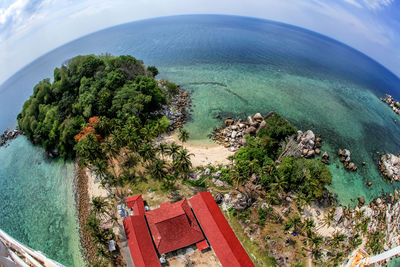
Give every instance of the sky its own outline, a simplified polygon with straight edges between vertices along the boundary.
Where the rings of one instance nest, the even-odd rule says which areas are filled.
[[[20,69],[42,55],[59,46],[92,32],[123,23],[154,17],[187,14],[226,14],[247,16],[268,19],[302,27],[328,36],[344,43],[368,55],[386,67],[400,77],[400,0],[0,0],[0,84]]]

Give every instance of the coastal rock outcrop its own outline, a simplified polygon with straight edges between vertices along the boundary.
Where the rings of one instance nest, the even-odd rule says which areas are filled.
[[[186,121],[188,116],[188,111],[190,110],[191,102],[190,96],[188,92],[184,91],[179,85],[178,88],[178,93],[171,98],[171,103],[163,106],[161,110],[156,113],[167,117],[170,121],[170,125],[168,130],[172,131],[178,128],[181,128]],[[161,89],[167,90],[166,86],[159,80],[158,84]]]
[[[391,109],[397,114],[400,115],[400,102],[399,102],[396,100],[390,95],[386,94],[385,97],[381,98],[382,101],[388,104]]]
[[[226,147],[233,152],[237,151],[240,147],[246,144],[244,137],[247,134],[254,135],[261,129],[265,128],[267,124],[263,117],[261,113],[257,113],[253,116],[248,116],[246,122],[241,119],[236,121],[228,116],[224,122],[224,127],[220,129],[214,129],[214,134],[212,135],[212,139],[217,142]]]
[[[320,150],[322,139],[318,137],[319,138],[316,138],[314,132],[310,130],[308,130],[304,133],[300,130],[299,129],[297,137],[298,147],[300,149],[302,157],[308,158],[312,158],[313,157],[317,154],[318,155],[320,154]]]
[[[356,171],[358,168],[353,161],[352,163],[351,160],[351,154],[350,150],[346,149],[339,149],[338,154],[339,157],[341,162],[342,162],[346,170]]]
[[[23,132],[17,128],[11,131],[7,129],[7,131],[6,129],[2,135],[0,135],[0,147],[5,146],[7,142],[16,138],[21,134],[23,134]]]
[[[385,177],[392,181],[396,181],[400,180],[400,158],[397,156],[393,154],[386,154],[382,155],[379,162],[379,166],[380,170]]]
[[[321,161],[325,164],[329,164],[329,155],[326,151],[322,154],[322,158]]]
[[[246,139],[244,138],[247,134],[256,135],[259,131],[267,126],[267,122],[266,119],[276,113],[272,110],[264,118],[261,113],[257,113],[253,116],[248,116],[245,122],[241,119],[236,121],[230,117],[227,117],[224,121],[224,126],[219,129],[214,129],[214,132],[211,136],[212,139],[230,150],[230,151],[235,152],[241,147],[246,145]],[[287,140],[290,147],[290,156],[299,157],[311,158],[321,153],[321,145],[322,139],[315,136],[314,132],[310,130],[306,131],[307,132],[298,131],[298,135],[293,137],[292,140]]]

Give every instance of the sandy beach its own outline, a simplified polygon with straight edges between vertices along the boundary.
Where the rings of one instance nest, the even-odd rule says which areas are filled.
[[[102,187],[100,182],[92,172],[86,168],[85,171],[88,181],[88,195],[90,202],[95,197],[108,197],[109,194],[106,189],[103,188],[105,187]]]
[[[190,138],[188,142],[183,143],[183,147],[189,151],[189,153],[194,154],[191,158],[192,163],[194,167],[210,165],[218,165],[220,164],[225,165],[230,164],[230,160],[226,159],[230,156],[234,154],[234,152],[231,152],[226,148],[218,144],[196,144],[190,143]],[[180,142],[176,134],[173,134],[162,137],[161,141],[168,143],[176,142],[178,144],[182,145],[182,142]]]

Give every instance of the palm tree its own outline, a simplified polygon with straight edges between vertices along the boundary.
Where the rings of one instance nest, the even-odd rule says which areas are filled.
[[[167,144],[165,143],[160,143],[157,148],[158,151],[163,158],[165,158],[163,157],[167,154],[168,150],[169,149]]]
[[[139,158],[136,155],[129,153],[131,154],[128,154],[125,160],[122,165],[122,167],[131,168],[135,168],[133,167],[137,166],[138,162],[139,162]]]
[[[86,221],[86,227],[85,225],[86,230],[90,231],[92,233],[98,232],[99,230],[100,222],[96,217],[94,214],[90,214],[92,215],[89,215]]]
[[[362,239],[361,239],[359,234],[358,233],[356,234],[350,238],[348,239],[349,243],[349,246],[350,250],[354,250],[356,248],[361,245],[362,241]]]
[[[165,161],[157,158],[153,160],[151,165],[149,165],[148,170],[149,174],[153,177],[158,180],[162,180],[165,179],[168,173],[167,171],[167,167]]]
[[[135,170],[123,169],[119,177],[118,176],[118,181],[117,181],[119,186],[123,187],[127,185],[128,184],[133,184],[136,179],[138,178],[136,174]]]
[[[293,228],[294,232],[299,233],[301,232],[301,229],[303,225],[301,220],[300,216],[296,215],[294,217],[290,217],[286,225],[286,229],[288,230],[292,228]]]
[[[83,164],[86,166],[95,162],[95,160],[99,159],[103,159],[105,158],[100,145],[96,137],[92,134],[88,134],[85,138],[80,140],[77,145],[75,145],[74,149],[75,149]]]
[[[176,171],[181,173],[186,177],[190,170],[192,166],[192,164],[190,158],[190,157],[194,155],[190,153],[189,154],[187,150],[182,148],[182,149],[179,150],[178,153],[173,161],[173,166]]]
[[[91,165],[90,169],[96,176],[97,179],[98,177],[101,181],[102,180],[108,176],[109,174],[107,161],[99,159],[96,159],[92,166]]]
[[[331,226],[334,218],[334,209],[332,209],[328,211],[325,215],[323,219],[324,223],[325,226],[326,224],[329,228]]]
[[[286,179],[286,178],[276,175],[275,178],[275,182],[271,183],[269,186],[274,189],[280,194],[284,194],[285,192],[285,188],[287,187],[288,183]]]
[[[311,232],[314,227],[315,227],[315,223],[313,219],[309,218],[306,218],[303,225],[306,232],[307,233]]]
[[[172,142],[169,146],[168,150],[168,154],[172,157],[172,159],[176,158],[177,155],[181,147],[174,142]]]
[[[140,146],[139,151],[138,150],[140,156],[142,157],[143,161],[144,162],[145,162],[154,158],[155,156],[155,151],[151,142],[147,142]]]
[[[184,128],[180,128],[179,131],[178,135],[178,139],[183,143],[187,141],[189,138],[189,132],[185,129]]]
[[[337,248],[341,242],[342,242],[346,239],[346,235],[339,233],[341,232],[336,231],[333,235],[331,240],[330,241],[331,245],[335,248]]]
[[[311,244],[311,248],[314,249],[319,249],[319,245],[323,242],[323,238],[317,234],[313,233],[312,234],[309,238],[309,240]]]
[[[105,198],[101,197],[94,197],[92,200],[92,204],[93,210],[95,214],[101,216],[104,214],[106,214],[111,217],[111,216],[108,211],[109,205]]]
[[[112,138],[110,137],[103,143],[105,151],[110,154],[111,157],[116,158],[116,157],[119,153],[120,150],[118,145],[116,141]]]

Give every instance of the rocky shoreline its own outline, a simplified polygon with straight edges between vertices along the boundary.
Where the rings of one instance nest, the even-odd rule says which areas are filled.
[[[170,104],[167,104],[162,107],[161,111],[157,112],[158,115],[166,116],[170,121],[170,125],[168,129],[170,131],[183,127],[183,125],[187,120],[189,115],[189,111],[191,111],[191,103],[190,94],[186,91],[184,91],[179,85],[177,88],[178,92],[172,98]],[[165,90],[167,90],[166,86],[159,82],[159,87]]]
[[[393,184],[393,181],[399,181],[400,179],[400,158],[397,156],[393,154],[385,154],[380,157],[379,166],[379,168],[384,177],[388,178]]]
[[[88,193],[88,178],[84,168],[80,166],[78,162],[74,162],[75,172],[75,180],[74,178],[75,193],[76,207],[78,218],[77,218],[79,226],[80,240],[84,256],[87,262],[94,262],[97,254],[96,247],[94,244],[94,241],[91,235],[86,229],[86,222],[88,217],[90,213],[90,201]]]
[[[389,105],[389,106],[396,114],[400,115],[400,102],[399,102],[392,97],[391,95],[387,94],[386,93],[385,97],[379,99],[382,101]]]
[[[7,142],[12,140],[16,138],[21,134],[23,134],[23,131],[22,131],[17,128],[13,130],[8,130],[7,128],[1,136],[0,134],[0,147],[4,146],[8,143]]]

